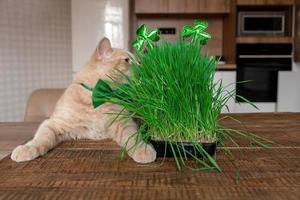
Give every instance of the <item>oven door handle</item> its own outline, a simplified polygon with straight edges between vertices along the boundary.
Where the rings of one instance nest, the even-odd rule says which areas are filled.
[[[292,55],[240,55],[237,57],[242,58],[292,58]]]

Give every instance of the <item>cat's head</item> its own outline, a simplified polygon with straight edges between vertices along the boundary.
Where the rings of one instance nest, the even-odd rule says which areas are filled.
[[[121,49],[113,48],[112,47],[110,42],[108,38],[104,37],[99,43],[94,52],[92,56],[89,64],[90,66],[90,70],[93,70],[93,74],[94,73],[98,75],[98,79],[108,79],[112,78],[116,81],[123,82],[123,77],[121,74],[129,75],[129,69],[130,65],[129,52],[126,51]]]

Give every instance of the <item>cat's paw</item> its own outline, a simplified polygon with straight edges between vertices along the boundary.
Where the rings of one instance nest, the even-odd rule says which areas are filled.
[[[133,153],[132,157],[135,162],[142,163],[149,163],[155,161],[156,157],[156,152],[152,146],[153,145],[144,144],[135,149],[135,151]]]
[[[22,162],[32,160],[39,156],[39,154],[37,148],[33,146],[24,145],[20,145],[14,149],[11,155],[11,159],[17,162]]]

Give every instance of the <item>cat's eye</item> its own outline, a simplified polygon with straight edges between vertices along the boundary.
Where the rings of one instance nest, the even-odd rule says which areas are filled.
[[[126,63],[129,63],[131,61],[129,60],[131,59],[127,58],[125,59],[124,59]]]

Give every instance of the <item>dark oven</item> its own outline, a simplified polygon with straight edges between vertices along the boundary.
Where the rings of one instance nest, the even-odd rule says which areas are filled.
[[[292,44],[238,44],[237,49],[237,82],[236,89],[237,95],[240,95],[253,102],[277,102],[278,75],[278,71],[284,71],[291,70],[292,66]],[[243,102],[243,100],[237,97],[236,100],[238,102]],[[244,81],[244,83],[238,83]]]

